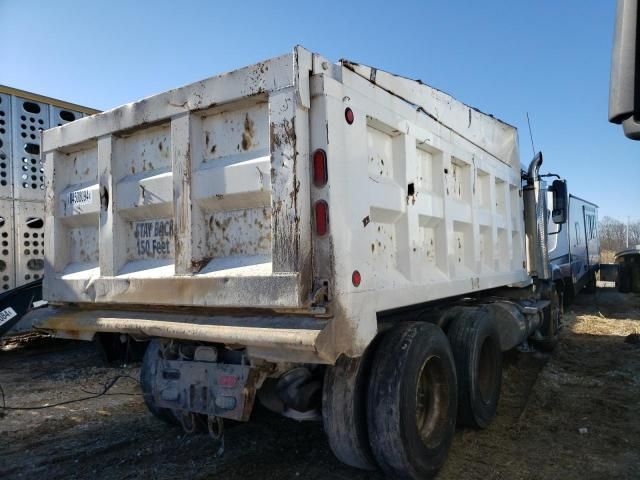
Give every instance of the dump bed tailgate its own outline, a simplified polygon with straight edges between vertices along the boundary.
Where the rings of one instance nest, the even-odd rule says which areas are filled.
[[[308,174],[308,135],[309,75],[312,54],[298,47],[293,53],[155,96],[45,132],[43,139],[46,174],[46,247],[45,298],[55,302],[146,304],[181,306],[258,307],[301,308],[305,304],[310,286],[310,250]]]

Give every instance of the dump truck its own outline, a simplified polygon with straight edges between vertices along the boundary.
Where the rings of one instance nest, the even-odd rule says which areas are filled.
[[[321,418],[331,448],[340,461],[363,470],[380,468],[392,477],[421,478],[434,475],[444,462],[457,424],[484,429],[494,417],[500,393],[502,352],[529,343],[552,348],[560,326],[561,308],[548,257],[547,185],[539,172],[543,159],[540,153],[522,170],[516,128],[420,82],[347,60],[336,63],[298,46],[291,53],[150,97],[49,130],[43,136],[46,187],[44,295],[50,306],[32,312],[37,327],[57,337],[89,340],[102,331],[150,340],[140,374],[145,403],[152,414],[189,432],[204,428],[219,442],[224,433],[224,419],[247,421],[256,403],[298,420]],[[559,188],[552,207],[554,223],[566,223],[568,198]]]

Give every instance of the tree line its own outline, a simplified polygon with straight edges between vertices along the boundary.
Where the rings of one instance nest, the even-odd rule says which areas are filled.
[[[605,215],[599,223],[599,237],[601,250],[608,250],[616,252],[626,249],[627,223]],[[640,220],[630,222],[628,226],[629,230],[628,234],[629,238],[629,247],[640,245]]]

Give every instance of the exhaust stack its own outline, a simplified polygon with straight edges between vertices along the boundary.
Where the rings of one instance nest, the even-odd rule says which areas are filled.
[[[527,185],[524,189],[525,224],[527,263],[527,269],[529,274],[540,279],[551,279],[547,241],[548,228],[547,221],[547,199],[546,195],[547,185],[539,176],[539,171],[544,159],[540,151],[530,163],[527,174]]]

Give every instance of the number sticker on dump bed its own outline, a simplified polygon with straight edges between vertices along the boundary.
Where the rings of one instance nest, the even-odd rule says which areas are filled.
[[[1,326],[13,318],[17,316],[17,314],[13,308],[9,307],[0,312],[0,326]]]
[[[152,220],[133,223],[133,229],[136,245],[136,255],[140,258],[162,258],[171,256],[173,252],[173,220],[166,219]]]
[[[74,206],[78,206],[91,204],[93,199],[92,190],[87,189],[80,190],[69,192],[68,197],[68,201],[70,205]]]

